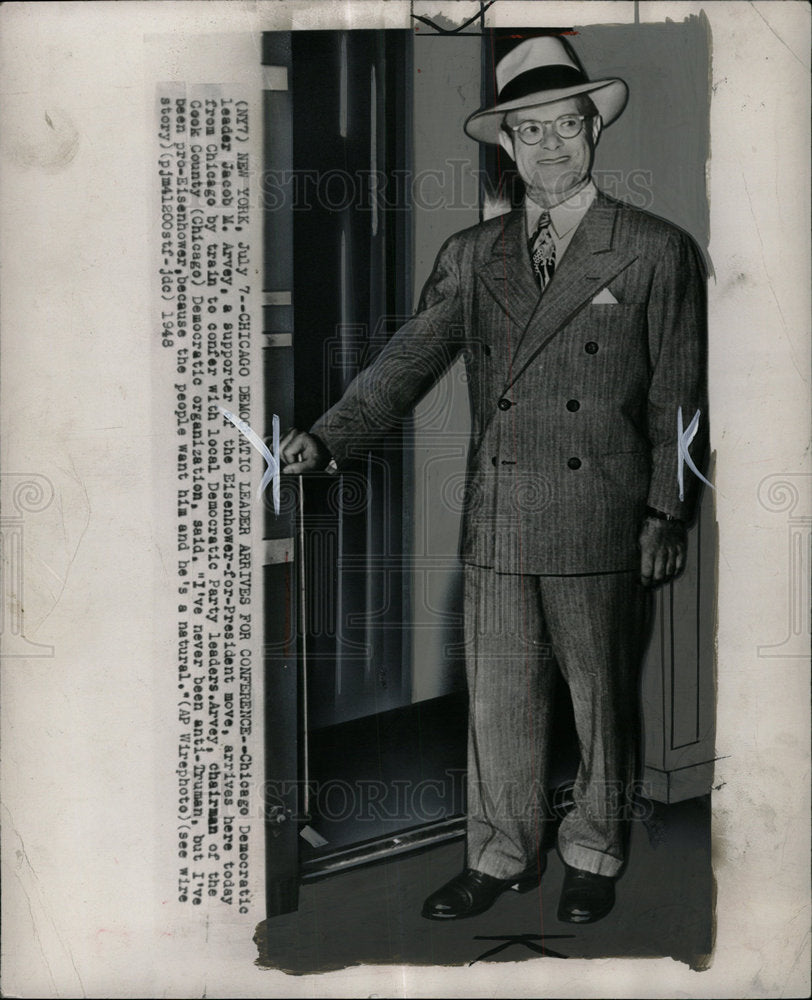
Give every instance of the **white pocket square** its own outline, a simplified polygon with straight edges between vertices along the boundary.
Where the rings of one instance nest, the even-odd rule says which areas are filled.
[[[592,303],[593,305],[608,304],[617,304],[618,300],[614,296],[609,290],[608,288],[604,288],[593,298]]]

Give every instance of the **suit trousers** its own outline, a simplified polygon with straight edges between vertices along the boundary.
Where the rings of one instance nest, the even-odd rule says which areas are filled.
[[[547,801],[549,742],[557,670],[570,689],[581,759],[573,792],[574,806],[560,824],[557,848],[566,864],[601,875],[616,876],[624,863],[627,819],[635,786],[639,736],[639,672],[652,611],[651,593],[641,586],[637,572],[574,576],[536,576],[498,573],[490,569],[466,564],[464,582],[465,649],[469,704],[466,865],[502,879],[537,866],[544,823],[552,815]]]

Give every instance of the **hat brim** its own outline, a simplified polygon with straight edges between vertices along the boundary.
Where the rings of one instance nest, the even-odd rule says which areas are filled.
[[[550,103],[581,94],[589,93],[601,117],[604,127],[610,124],[622,113],[628,98],[628,88],[624,81],[616,79],[589,82],[575,86],[539,92],[496,105],[491,108],[478,111],[471,115],[464,124],[464,131],[472,138],[481,142],[498,143],[503,116],[506,112]]]

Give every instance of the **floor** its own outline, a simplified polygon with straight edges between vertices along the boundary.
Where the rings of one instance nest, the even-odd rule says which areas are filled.
[[[558,922],[556,912],[564,868],[554,849],[548,852],[548,867],[538,891],[522,895],[506,892],[489,911],[473,918],[445,923],[423,919],[419,913],[425,897],[463,867],[462,840],[302,885],[298,912],[272,918],[257,927],[260,964],[297,974],[332,970],[358,964],[417,964],[468,965],[478,961],[515,961],[523,959],[626,956],[668,956],[700,969],[712,948],[713,892],[710,845],[710,800],[708,796],[670,805],[647,803],[647,816],[632,823],[630,860],[618,884],[616,908],[600,922],[582,927]]]

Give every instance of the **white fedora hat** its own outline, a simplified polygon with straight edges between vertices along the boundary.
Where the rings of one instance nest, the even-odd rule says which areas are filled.
[[[482,142],[498,143],[503,115],[508,111],[552,102],[580,94],[588,93],[601,116],[604,127],[620,116],[628,97],[628,89],[624,81],[616,78],[596,81],[590,81],[569,48],[560,37],[545,36],[527,39],[516,46],[498,62],[496,69],[497,102],[493,107],[477,111],[468,118],[463,128],[470,137]]]

